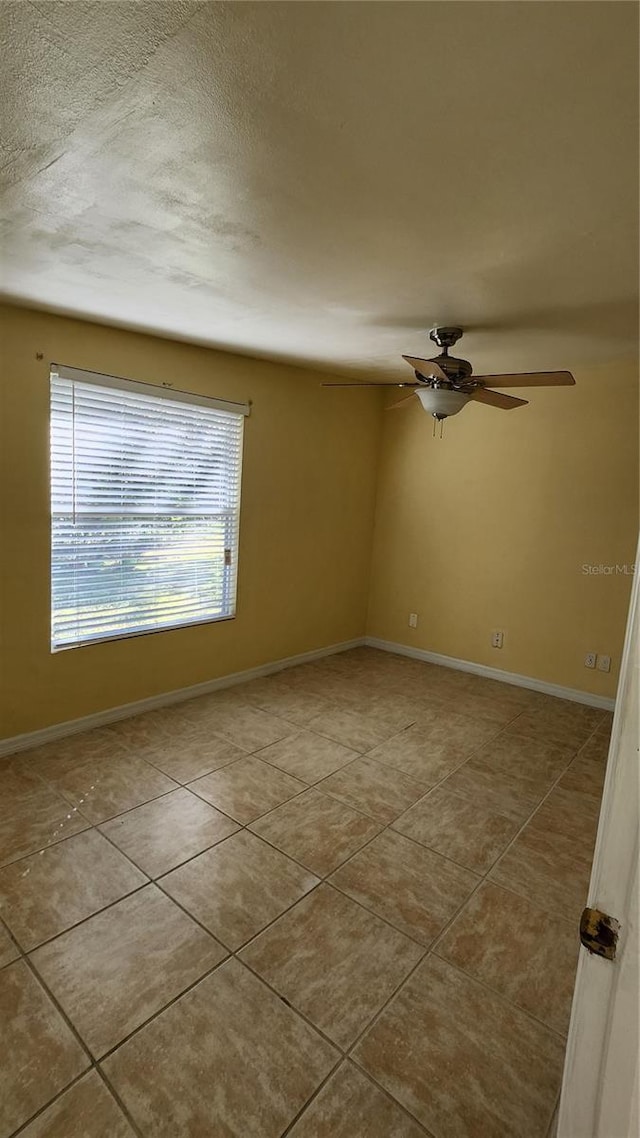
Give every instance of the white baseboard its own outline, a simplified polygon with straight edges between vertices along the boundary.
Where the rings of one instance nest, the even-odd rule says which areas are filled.
[[[102,726],[152,710],[190,699],[284,670],[288,668],[361,646],[366,646],[442,666],[471,673],[605,710],[614,710],[614,699],[585,692],[469,661],[461,660],[425,650],[372,637],[362,637],[317,649],[257,666],[253,668],[115,707],[80,718],[52,725],[42,729],[0,740],[0,758],[45,744],[54,740]]]
[[[357,638],[274,661],[239,672],[115,707],[80,718],[52,725],[39,730],[7,738],[0,739],[0,757],[30,749],[61,738],[124,719],[165,706],[185,701],[206,694],[278,672],[282,670],[364,645],[364,638]]]
[[[434,664],[474,674],[495,680],[541,692],[553,696],[605,710],[613,710],[615,706],[615,699],[586,692],[530,677],[484,665],[451,657],[430,651],[372,637],[364,637],[364,644],[370,647]]]

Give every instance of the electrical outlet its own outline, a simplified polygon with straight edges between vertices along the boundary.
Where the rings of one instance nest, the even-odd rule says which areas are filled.
[[[414,628],[414,629],[418,627],[418,613],[410,613],[408,620],[409,627]]]
[[[606,655],[598,655],[597,660],[597,669],[603,672],[609,672],[611,665],[611,657]]]
[[[491,646],[494,648],[500,649],[503,647],[504,639],[504,632],[501,630],[494,630],[491,634]]]
[[[590,652],[585,655],[584,666],[587,668],[593,669],[596,667],[597,655],[595,652]]]

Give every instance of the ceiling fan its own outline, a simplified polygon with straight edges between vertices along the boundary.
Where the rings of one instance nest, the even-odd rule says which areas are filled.
[[[507,410],[526,405],[528,401],[502,393],[493,388],[559,386],[575,385],[574,375],[566,371],[474,376],[472,366],[468,361],[449,355],[449,349],[463,336],[463,329],[456,327],[437,327],[430,332],[430,338],[441,350],[440,354],[432,359],[421,359],[406,355],[402,357],[415,372],[415,381],[395,383],[354,382],[350,383],[324,383],[325,387],[390,386],[413,389],[412,393],[390,406],[394,408],[405,405],[415,394],[434,420],[441,421],[459,412],[471,400]]]

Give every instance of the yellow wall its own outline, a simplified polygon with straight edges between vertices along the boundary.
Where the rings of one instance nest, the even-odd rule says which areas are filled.
[[[2,642],[2,736],[18,734],[364,634],[380,416],[378,395],[367,392],[325,392],[317,374],[27,310],[0,308],[2,345],[0,479]],[[253,403],[252,415],[246,420],[238,588],[237,619],[50,654],[49,637],[48,364],[52,361],[153,382],[167,381],[196,392]]]
[[[473,404],[445,423],[443,440],[432,437],[432,421],[414,399],[405,409],[386,412],[380,464],[368,628],[369,635],[607,696],[615,695],[631,582],[629,575],[589,576],[582,573],[583,564],[612,566],[634,563],[638,530],[638,377],[637,362],[575,371],[577,387],[531,391],[529,407],[507,412]],[[610,675],[585,669],[583,660],[589,650],[614,657]],[[507,630],[503,650],[490,648],[490,629]],[[408,612],[419,613],[418,629],[408,629]]]
[[[406,410],[385,413],[381,448],[378,394],[322,391],[318,374],[18,308],[0,308],[2,347],[0,471],[2,686],[1,736],[18,734],[358,636],[362,633],[604,695],[614,695],[631,581],[626,575],[584,575],[582,564],[624,565],[634,561],[637,532],[637,365],[576,370],[577,388],[532,392],[530,407],[508,414],[475,404],[445,424],[443,440],[432,438],[431,421],[415,400]],[[169,381],[193,391],[254,402],[246,423],[237,616],[233,621],[171,631],[51,654],[49,640],[48,363],[54,361],[155,382]],[[611,675],[584,669],[583,657],[590,649],[614,657]],[[507,630],[501,652],[488,646],[491,628]],[[419,629],[408,629],[408,612],[419,612]]]

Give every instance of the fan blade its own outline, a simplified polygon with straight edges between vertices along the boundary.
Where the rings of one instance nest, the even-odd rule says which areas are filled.
[[[387,387],[410,388],[415,388],[421,385],[417,382],[368,382],[327,383],[322,383],[321,386],[338,388],[357,387],[382,388]]]
[[[404,397],[400,400],[388,405],[384,410],[396,409],[400,407],[405,406],[413,397],[417,393],[413,392],[409,395]]]
[[[478,387],[471,393],[471,399],[478,401],[485,404],[503,409],[513,409],[528,403],[528,401],[503,394],[503,393]]]
[[[447,377],[445,373],[439,365],[431,361],[403,355],[403,359],[417,372],[426,379],[433,378],[447,381]]]
[[[473,379],[478,380],[486,388],[501,387],[499,388],[520,387],[560,386],[575,385],[575,380],[572,374],[566,370],[556,372],[522,373],[499,375],[478,376],[474,375]]]

